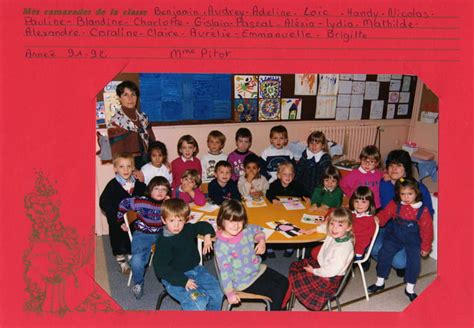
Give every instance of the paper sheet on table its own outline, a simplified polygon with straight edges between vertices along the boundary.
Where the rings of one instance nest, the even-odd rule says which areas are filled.
[[[215,216],[206,215],[201,218],[200,222],[207,222],[211,224],[215,231],[217,231],[217,222],[216,224],[217,217]]]
[[[202,217],[204,213],[200,212],[191,211],[190,214],[190,216],[188,222],[190,223],[194,223],[198,221]]]
[[[258,199],[254,199],[250,196],[246,196],[245,198],[244,196],[245,202],[245,204],[247,208],[265,207],[267,205],[264,199],[262,198]]]
[[[291,238],[296,236],[301,235],[301,229],[293,224],[288,222],[284,220],[277,220],[273,221],[267,222],[267,225],[274,229],[276,231],[288,238]]]
[[[324,216],[317,215],[303,214],[301,220],[301,222],[309,224],[321,224],[324,220]]]
[[[304,209],[306,208],[299,198],[285,197],[279,197],[279,199],[282,204],[285,208],[287,210],[299,210]]]
[[[214,204],[208,203],[206,203],[206,205],[200,207],[198,206],[193,207],[201,211],[208,212],[213,212],[218,209],[219,209],[219,206]]]

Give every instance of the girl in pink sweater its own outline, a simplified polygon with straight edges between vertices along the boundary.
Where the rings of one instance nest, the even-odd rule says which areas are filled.
[[[181,182],[181,178],[185,170],[190,169],[194,169],[198,171],[201,177],[202,170],[201,161],[195,156],[198,154],[199,150],[198,144],[194,137],[190,135],[183,135],[179,140],[177,146],[177,151],[180,156],[172,161],[171,165],[172,177],[173,175],[172,185],[173,191],[179,186]]]
[[[175,198],[179,198],[183,200],[187,203],[195,202],[193,203],[198,206],[202,206],[206,204],[206,200],[205,196],[199,187],[201,184],[201,179],[200,175],[198,171],[194,169],[185,170],[181,178],[181,184],[175,189],[174,194]]]

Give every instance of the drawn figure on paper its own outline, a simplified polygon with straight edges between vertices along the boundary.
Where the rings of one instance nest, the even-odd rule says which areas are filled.
[[[45,176],[39,171],[35,183],[35,190],[24,197],[24,205],[28,219],[32,222],[32,230],[29,240],[29,244],[23,255],[24,268],[24,278],[26,285],[26,292],[30,295],[25,304],[25,310],[33,312],[48,312],[63,315],[70,310],[67,300],[66,291],[69,286],[67,281],[72,281],[75,288],[79,287],[76,271],[84,266],[91,260],[93,252],[93,232],[90,239],[80,239],[78,233],[74,228],[66,227],[59,221],[60,214],[59,201],[56,197],[57,191]],[[95,308],[107,311],[113,310],[107,299],[104,304],[99,295],[92,293],[76,310]]]
[[[260,97],[263,98],[279,98],[281,94],[281,77],[279,76],[260,76],[259,79],[259,85]]]
[[[257,92],[257,85],[258,85],[256,76],[236,75],[234,78],[235,98],[239,99],[244,98],[257,98],[258,93]]]
[[[280,101],[277,99],[260,99],[260,103],[259,120],[278,120],[280,117]]]
[[[257,120],[258,106],[257,99],[236,99],[235,102],[234,107],[237,114],[238,119],[242,122],[255,121]]]

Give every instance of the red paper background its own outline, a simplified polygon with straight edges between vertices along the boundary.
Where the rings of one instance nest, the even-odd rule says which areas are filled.
[[[73,9],[77,8],[112,7],[123,9],[141,7],[135,2],[116,2],[112,5],[98,2],[75,1],[75,7],[59,1],[31,2],[23,1],[3,1],[1,5],[2,48],[1,77],[1,169],[2,173],[1,196],[3,207],[1,240],[2,258],[2,294],[0,304],[0,326],[106,326],[131,324],[141,326],[225,325],[231,327],[238,327],[251,320],[253,325],[292,326],[375,326],[394,327],[403,326],[456,327],[472,325],[472,169],[472,1],[393,1],[376,4],[378,9],[391,6],[432,9],[439,15],[459,16],[454,25],[460,26],[459,35],[461,39],[451,45],[459,50],[441,54],[437,52],[427,57],[425,52],[393,52],[390,60],[322,61],[254,60],[228,61],[124,60],[28,60],[24,57],[26,38],[22,38],[24,26],[21,13],[24,7]],[[75,228],[82,237],[93,232],[95,200],[95,94],[120,71],[131,72],[227,72],[295,73],[304,72],[350,73],[385,73],[416,74],[433,89],[440,99],[439,176],[439,226],[438,277],[416,302],[402,313],[225,313],[139,312],[85,313],[69,312],[63,317],[47,313],[28,313],[23,307],[28,295],[25,291],[23,255],[31,232],[31,225],[25,214],[23,197],[34,189],[35,170],[40,170],[57,182],[62,224]],[[78,274],[82,288],[71,288],[72,298],[81,299],[94,288],[93,262]],[[339,2],[325,1],[324,6],[328,8],[349,6],[370,7],[371,1]],[[378,46],[407,47],[406,41],[416,46],[418,41],[380,40]],[[263,1],[259,3],[285,8],[292,3]],[[307,46],[309,41],[290,40],[288,47]],[[448,61],[407,61],[417,56]],[[349,47],[367,46],[367,40],[343,45]],[[362,57],[375,58],[383,53],[369,52]],[[164,2],[151,4],[143,3],[143,7],[164,6]],[[342,57],[351,58],[356,53],[348,51]],[[182,7],[193,6],[193,2],[185,2]],[[110,44],[124,44],[115,38]],[[237,1],[225,4],[239,7]],[[223,40],[215,39],[216,44],[223,45]],[[298,58],[298,51],[288,53]],[[341,52],[334,51],[334,56],[341,57]],[[49,40],[45,39],[37,42],[47,44]],[[176,45],[186,41],[174,40]],[[250,41],[246,46],[258,44]],[[75,44],[88,41],[80,39]],[[202,41],[194,40],[195,45]]]

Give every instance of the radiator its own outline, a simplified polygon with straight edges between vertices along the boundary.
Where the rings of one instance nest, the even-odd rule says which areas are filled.
[[[342,146],[344,145],[346,127],[321,127],[317,128],[312,128],[310,129],[310,133],[311,133],[315,131],[319,131],[323,132],[326,137],[326,139],[331,140]]]

